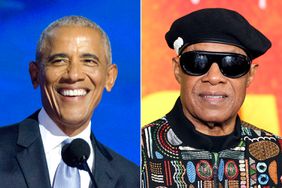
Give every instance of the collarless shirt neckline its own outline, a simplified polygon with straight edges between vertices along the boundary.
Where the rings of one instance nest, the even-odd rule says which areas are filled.
[[[203,134],[197,131],[192,123],[186,117],[183,112],[182,105],[179,97],[173,108],[166,116],[170,126],[178,138],[183,142],[182,145],[186,145],[198,149],[202,149],[207,150],[213,152],[219,152],[223,150],[237,146],[240,142],[241,138],[241,121],[238,115],[237,117],[234,130],[231,134],[223,136],[211,136]]]

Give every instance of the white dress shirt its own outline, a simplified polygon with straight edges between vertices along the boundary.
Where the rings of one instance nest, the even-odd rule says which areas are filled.
[[[61,154],[61,144],[65,139],[70,138],[70,137],[65,134],[54,122],[48,115],[44,109],[43,107],[40,111],[38,116],[40,132],[42,139],[46,158],[49,172],[49,176],[51,181],[51,185],[52,185],[56,170],[59,164],[62,159]],[[92,169],[94,160],[94,154],[92,144],[90,139],[91,129],[91,121],[85,130],[84,130],[79,134],[73,137],[71,137],[71,139],[80,138],[84,139],[89,145],[90,147],[90,155],[87,161],[88,164],[90,169]],[[87,172],[83,170],[79,170],[81,182],[81,188],[88,188],[90,184],[90,178],[88,172]]]

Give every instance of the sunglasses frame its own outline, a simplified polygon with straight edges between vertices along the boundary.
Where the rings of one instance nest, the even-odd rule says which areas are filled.
[[[241,54],[228,52],[221,52],[201,51],[189,51],[183,53],[179,56],[180,58],[180,64],[183,71],[185,73],[188,75],[195,76],[200,76],[206,74],[209,70],[213,63],[217,63],[219,67],[221,73],[225,76],[229,78],[238,78],[243,76],[249,72],[251,66],[252,60],[247,56]],[[183,56],[187,56],[184,54],[192,54],[194,58],[197,55],[204,55],[206,56],[208,60],[207,65],[208,67],[206,71],[202,73],[194,73],[190,71],[185,68],[185,64],[188,63],[183,61],[185,60],[182,60]],[[228,57],[226,56],[231,56],[233,57],[240,58],[245,62],[243,63],[247,63],[247,67],[245,71],[239,74],[235,75],[227,75],[222,67],[224,62],[223,63],[222,59]]]

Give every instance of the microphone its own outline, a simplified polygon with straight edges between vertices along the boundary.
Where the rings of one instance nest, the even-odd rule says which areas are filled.
[[[97,188],[96,181],[95,183],[94,177],[87,163],[88,162],[86,162],[90,155],[90,148],[87,142],[84,140],[80,138],[76,138],[78,139],[74,139],[71,143],[67,144],[64,145],[62,149],[61,154],[63,161],[69,166],[78,168],[78,169],[87,171],[91,179],[93,186]]]

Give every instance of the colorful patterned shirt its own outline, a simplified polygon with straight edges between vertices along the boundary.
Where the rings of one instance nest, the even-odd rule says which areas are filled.
[[[144,188],[163,188],[167,187],[192,188],[217,188],[226,187],[233,188],[242,188],[257,187],[265,188],[282,187],[282,139],[272,134],[257,128],[237,118],[234,132],[228,136],[211,137],[197,132],[191,122],[185,118],[182,109],[180,100],[178,100],[172,111],[162,118],[148,125],[142,129],[142,184]]]

